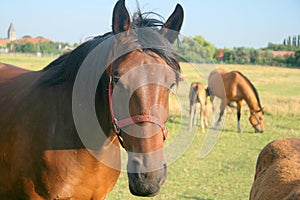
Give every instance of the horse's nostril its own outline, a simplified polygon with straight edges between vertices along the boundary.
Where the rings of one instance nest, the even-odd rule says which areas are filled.
[[[138,176],[141,170],[142,163],[141,159],[137,158],[139,157],[132,156],[129,160],[127,166],[127,171],[130,173],[137,173]]]
[[[140,173],[140,178],[144,180],[146,180],[148,176],[147,173]]]

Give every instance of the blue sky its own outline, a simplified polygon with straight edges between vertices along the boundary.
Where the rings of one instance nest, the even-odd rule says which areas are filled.
[[[185,20],[183,25],[181,34],[184,36],[192,36],[201,35],[209,41],[219,48],[228,47],[242,46],[259,48],[267,46],[268,42],[277,43],[281,43],[286,37],[300,34],[300,0],[167,0],[138,0],[143,11],[154,11],[159,13],[166,18],[170,15],[175,7],[176,3],[180,3],[184,7],[185,13]],[[114,5],[116,1],[102,0],[89,0],[85,1],[63,0],[46,0],[42,1],[32,0],[0,0],[1,11],[0,14],[0,38],[5,38],[10,23],[12,21],[17,32],[17,39],[27,34],[34,37],[39,36],[47,37],[54,41],[61,41],[68,42],[72,44],[85,39],[90,36],[101,35],[109,31],[111,27],[112,11]],[[135,12],[136,4],[136,0],[126,0],[126,4],[131,13]]]

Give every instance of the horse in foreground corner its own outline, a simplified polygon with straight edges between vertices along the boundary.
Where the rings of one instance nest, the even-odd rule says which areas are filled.
[[[165,126],[168,116],[170,86],[178,83],[180,69],[177,55],[173,49],[172,43],[176,40],[183,21],[183,9],[179,4],[165,23],[160,21],[144,17],[150,15],[139,13],[131,20],[123,0],[119,0],[113,9],[112,32],[94,38],[82,44],[71,52],[63,55],[42,70],[35,72],[19,68],[6,64],[0,64],[0,199],[25,199],[34,200],[73,199],[84,200],[91,199],[95,200],[102,199],[111,191],[118,179],[121,165],[120,150],[120,144],[126,151],[128,156],[127,169],[130,190],[132,194],[140,196],[152,196],[158,193],[167,176],[167,165],[164,158],[163,147],[169,131]],[[118,98],[118,94],[123,95],[128,99]]]
[[[229,72],[223,68],[214,70],[209,74],[208,81],[208,88],[210,96],[211,101],[213,106],[213,113],[215,109],[213,103],[215,96],[219,97],[221,100],[220,110],[219,117],[217,122],[217,126],[220,126],[222,123],[222,117],[224,113],[226,106],[231,102],[236,102],[237,106],[237,126],[238,132],[242,132],[242,129],[240,125],[241,110],[243,99],[247,104],[250,111],[250,115],[249,120],[255,131],[262,133],[264,130],[263,116],[264,114],[263,110],[258,93],[256,89],[249,79],[239,71],[233,71]]]
[[[208,97],[207,91],[205,87],[202,83],[198,82],[193,82],[190,87],[189,97],[190,107],[190,129],[191,131],[192,127],[197,125],[197,115],[196,117],[197,109],[197,104],[199,104],[199,111],[200,117],[201,129],[204,134],[205,130],[205,126],[207,128],[208,126],[206,109],[207,101],[207,95]]]
[[[269,199],[276,200],[300,200],[300,138],[285,138],[283,139],[278,139],[269,143],[260,153],[257,160],[256,169],[254,180],[251,190],[250,195],[250,200],[265,200]]]

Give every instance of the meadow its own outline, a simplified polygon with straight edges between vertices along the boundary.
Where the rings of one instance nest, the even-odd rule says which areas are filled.
[[[244,200],[249,199],[249,195],[254,176],[256,161],[259,153],[265,145],[274,139],[288,137],[300,137],[300,69],[282,68],[266,66],[238,65],[202,65],[181,63],[182,75],[185,79],[184,83],[179,83],[186,86],[182,89],[186,93],[178,91],[171,95],[170,102],[170,119],[167,125],[170,131],[170,136],[167,141],[167,145],[175,146],[175,149],[183,146],[183,152],[169,163],[168,170],[168,177],[160,192],[157,196],[143,199],[155,200],[172,199],[209,200]],[[234,109],[227,112],[223,129],[218,135],[217,142],[211,152],[203,158],[200,158],[199,154],[206,135],[211,131],[208,128],[207,133],[202,133],[200,129],[194,134],[189,134],[187,129],[188,123],[188,93],[187,88],[192,81],[200,81],[206,84],[208,72],[216,67],[221,67],[231,70],[238,70],[245,74],[252,82],[258,91],[263,106],[265,111],[264,119],[265,127],[265,132],[261,134],[255,133],[248,120],[249,112],[246,105],[243,106],[242,111],[241,124],[243,129],[243,133],[237,133],[236,122],[236,112]],[[0,54],[0,62],[4,62],[30,69],[37,70],[45,66],[55,58],[17,55],[12,55]],[[122,172],[120,177],[112,192],[107,197],[108,200],[124,199],[140,199],[140,197],[134,197],[129,192],[126,173]],[[175,138],[182,138],[182,143],[175,143]],[[208,111],[212,105],[208,102]],[[187,139],[191,143],[186,143]]]

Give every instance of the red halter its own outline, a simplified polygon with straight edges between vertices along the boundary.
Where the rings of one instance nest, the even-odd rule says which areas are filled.
[[[113,81],[112,70],[110,70],[110,76],[108,92],[109,104],[112,122],[114,129],[115,132],[118,137],[120,143],[123,148],[124,148],[124,145],[123,140],[121,136],[121,128],[134,124],[143,122],[147,122],[155,124],[159,126],[163,134],[163,140],[165,140],[167,138],[168,134],[168,130],[164,123],[161,120],[154,116],[150,115],[137,115],[126,118],[121,120],[117,120],[114,114],[112,102],[113,85]]]

